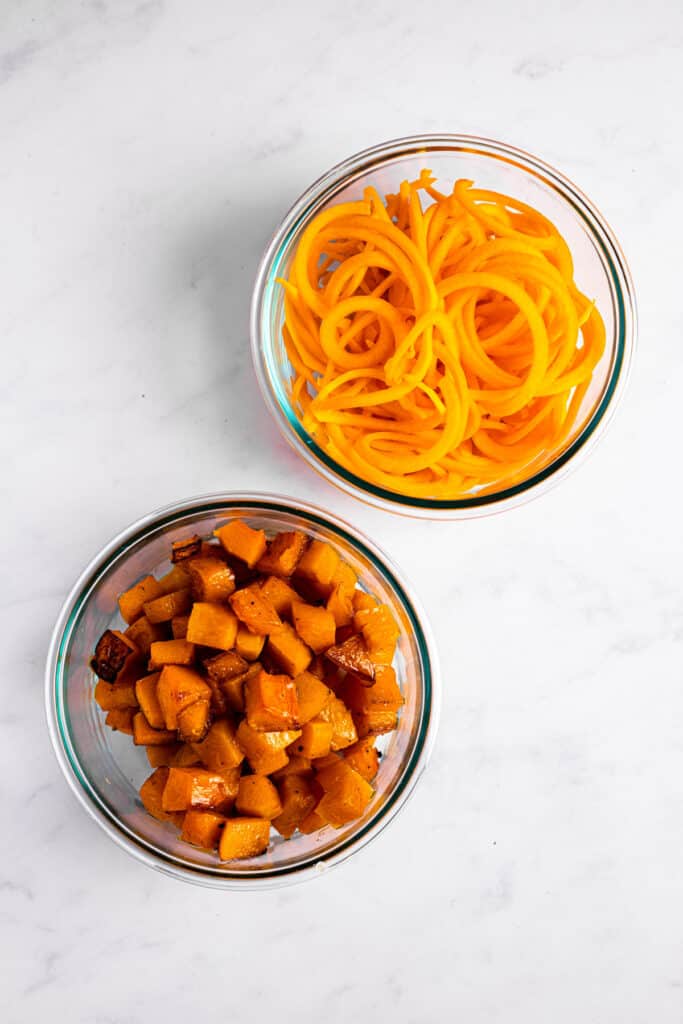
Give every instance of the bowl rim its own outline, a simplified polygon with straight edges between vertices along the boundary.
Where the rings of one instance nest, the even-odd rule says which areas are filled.
[[[49,734],[60,769],[78,802],[116,844],[139,861],[167,875],[210,888],[244,891],[273,888],[314,877],[341,863],[372,841],[395,817],[412,794],[431,757],[438,728],[441,703],[441,679],[436,645],[425,610],[393,560],[362,532],[339,517],[311,503],[289,496],[257,492],[219,492],[199,495],[171,503],[142,516],[116,535],[90,560],[65,599],[52,633],[45,669],[45,707]],[[265,510],[303,515],[313,527],[322,524],[379,567],[403,607],[415,632],[423,687],[423,709],[418,732],[395,789],[363,827],[318,856],[314,851],[300,864],[232,873],[229,868],[183,865],[127,828],[99,797],[72,748],[63,714],[61,689],[64,679],[64,658],[74,627],[90,596],[91,587],[109,564],[152,530],[172,523],[187,513],[260,507]]]
[[[612,418],[627,385],[635,343],[637,315],[633,282],[628,263],[611,227],[592,201],[564,174],[545,161],[515,146],[481,136],[456,133],[427,133],[393,139],[365,149],[337,163],[311,184],[297,199],[274,232],[259,263],[252,295],[250,326],[252,360],[262,397],[285,440],[319,475],[350,495],[372,506],[411,517],[455,519],[491,515],[532,500],[565,477],[592,451]],[[545,182],[571,206],[590,234],[616,297],[616,345],[610,373],[602,395],[577,437],[548,464],[523,481],[496,492],[459,499],[429,499],[402,495],[364,480],[329,456],[303,428],[278,380],[272,344],[261,330],[269,289],[273,290],[272,268],[282,250],[305,223],[309,213],[332,198],[348,183],[349,177],[375,167],[394,157],[424,152],[426,160],[432,150],[475,153],[504,161]]]

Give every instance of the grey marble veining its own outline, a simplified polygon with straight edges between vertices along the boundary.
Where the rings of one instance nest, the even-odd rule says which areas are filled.
[[[9,1024],[68,1019],[75,1024],[136,1024],[143,1021],[383,1020],[419,1024],[456,1020],[474,1024],[677,1024],[683,1017],[683,541],[681,537],[680,398],[683,386],[680,289],[683,143],[676,114],[683,88],[683,8],[672,2],[426,3],[262,4],[24,0],[0,12],[0,146],[3,543],[0,548],[4,681],[0,715],[0,1017]],[[205,892],[158,877],[124,856],[83,814],[60,777],[44,727],[41,677],[49,634],[64,595],[88,559],[132,518],[183,495],[232,487],[291,493],[333,508],[375,537],[401,565],[429,609],[442,656],[445,688],[441,730],[431,769],[395,825],[356,859],[308,885],[257,896]],[[246,343],[248,306],[256,261],[273,228],[300,191],[334,161],[382,139],[433,128],[504,138],[557,164],[593,198],[618,233],[632,265],[640,304],[640,348],[625,404],[592,459],[544,499],[500,518],[428,526],[382,515],[336,493],[301,465],[277,435],[257,394]]]

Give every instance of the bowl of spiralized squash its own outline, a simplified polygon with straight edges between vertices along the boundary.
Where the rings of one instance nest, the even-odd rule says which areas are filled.
[[[586,457],[603,433],[625,385],[634,345],[636,315],[633,287],[626,261],[608,224],[591,202],[561,173],[533,156],[501,143],[463,135],[431,135],[399,139],[359,153],[326,172],[294,204],[268,246],[258,272],[251,310],[251,336],[254,365],[263,397],[284,437],[315,470],[350,494],[383,509],[424,518],[467,518],[504,510],[540,494]]]

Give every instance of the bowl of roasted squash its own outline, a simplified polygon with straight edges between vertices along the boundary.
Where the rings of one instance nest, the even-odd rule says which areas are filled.
[[[349,857],[376,836],[406,802],[428,760],[438,720],[439,682],[433,643],[424,615],[399,572],[373,543],[336,517],[302,502],[268,495],[219,494],[191,499],[151,514],[118,535],[90,564],[68,598],[55,630],[47,665],[46,692],[48,724],[60,766],[81,804],[113,840],[142,862],[175,877],[218,888],[268,887],[305,878]]]

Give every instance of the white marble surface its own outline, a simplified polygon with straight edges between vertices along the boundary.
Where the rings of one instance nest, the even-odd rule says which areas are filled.
[[[3,698],[0,713],[0,1016],[6,1024],[69,1020],[75,1024],[300,1020],[491,1024],[674,1024],[683,1018],[683,636],[680,429],[683,370],[680,292],[683,146],[677,112],[683,87],[683,15],[680,3],[524,2],[225,3],[172,0],[6,0],[0,6],[0,142],[3,515]],[[234,488],[288,492],[332,507],[373,534],[402,565],[431,611],[446,676],[443,718],[432,768],[395,825],[363,854],[319,881],[265,895],[217,894],[168,881],[127,858],[84,816],[57,770],[43,721],[42,673],[48,638],[63,597],[87,559],[132,518],[184,494]],[[256,391],[247,350],[247,310],[256,260],[276,221],[303,188],[337,159],[384,138],[430,129],[476,132],[509,140],[558,164],[592,196],[619,233],[635,274],[641,316],[640,351],[625,404],[592,460],[543,500],[499,518],[429,526],[384,516],[337,494],[296,461],[276,435]]]

